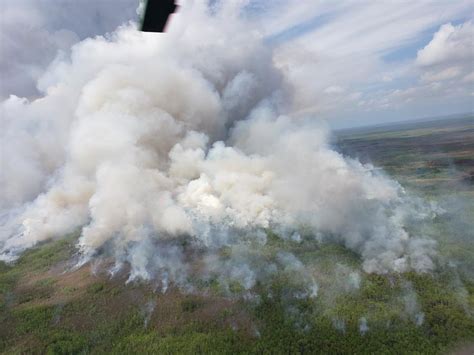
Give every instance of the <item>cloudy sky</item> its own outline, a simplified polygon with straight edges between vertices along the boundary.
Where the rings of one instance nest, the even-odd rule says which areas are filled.
[[[447,0],[427,1],[383,0],[375,1],[251,0],[244,15],[250,30],[260,32],[268,45],[274,48],[274,61],[283,72],[288,83],[294,87],[298,110],[294,115],[312,115],[325,119],[335,128],[469,112],[473,112],[474,90],[474,3],[469,0]],[[37,83],[48,66],[57,57],[66,58],[72,45],[91,36],[102,35],[131,20],[136,21],[137,0],[1,0],[0,8],[0,98],[4,99],[11,94],[33,98],[41,95]],[[181,5],[186,7],[186,0],[181,0]]]

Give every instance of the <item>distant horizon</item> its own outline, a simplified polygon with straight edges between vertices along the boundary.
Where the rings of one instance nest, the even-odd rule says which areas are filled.
[[[412,117],[407,119],[388,121],[380,123],[366,124],[356,125],[344,127],[336,128],[331,129],[335,132],[349,131],[356,130],[374,128],[379,128],[388,127],[401,124],[414,124],[435,121],[451,120],[456,119],[466,119],[470,116],[474,116],[474,111],[466,112],[443,115],[432,116]]]

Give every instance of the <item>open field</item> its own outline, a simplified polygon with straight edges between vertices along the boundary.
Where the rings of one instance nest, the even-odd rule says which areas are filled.
[[[373,128],[348,130],[339,132],[337,145],[342,153],[358,158],[363,162],[370,162],[384,170],[408,188],[413,188],[422,193],[439,195],[440,191],[462,192],[472,196],[474,180],[474,116],[457,119],[424,122],[409,124],[403,124]]]
[[[304,236],[301,243],[281,240],[268,230],[264,254],[271,258],[280,250],[289,250],[311,269],[318,283],[318,294],[316,298],[299,297],[302,291],[293,281],[294,270],[288,270],[264,284],[259,284],[249,293],[232,284],[228,290],[215,279],[203,280],[201,287],[186,293],[171,286],[165,293],[157,292],[154,283],[126,283],[126,272],[111,277],[104,265],[87,265],[74,270],[76,233],[54,242],[46,243],[26,252],[14,265],[0,264],[0,352],[7,354],[16,353],[86,354],[91,353],[210,353],[214,354],[257,353],[279,354],[298,353],[365,353],[388,354],[417,353],[430,354],[470,351],[474,342],[474,125],[472,117],[467,119],[416,124],[339,133],[334,144],[346,155],[374,164],[399,181],[407,192],[438,205],[441,212],[430,225],[416,226],[438,242],[439,257],[437,271],[432,274],[406,274],[368,275],[360,271],[360,257],[340,245],[315,241]]]

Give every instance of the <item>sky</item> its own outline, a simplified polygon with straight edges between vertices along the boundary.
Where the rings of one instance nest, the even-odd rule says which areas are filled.
[[[273,50],[274,62],[284,75],[285,83],[293,88],[295,104],[293,116],[309,116],[325,120],[334,128],[342,128],[469,112],[474,112],[474,2],[467,0],[408,1],[402,0],[359,1],[259,0],[230,0],[238,3],[247,2],[246,10],[241,15],[248,24],[248,30],[261,34],[262,38]],[[113,31],[122,24],[137,20],[138,0],[1,0],[0,8],[0,101],[11,95],[30,98],[40,97],[45,86],[42,75],[55,60],[67,58],[71,47],[77,42]],[[186,0],[181,0],[181,6],[186,6]]]

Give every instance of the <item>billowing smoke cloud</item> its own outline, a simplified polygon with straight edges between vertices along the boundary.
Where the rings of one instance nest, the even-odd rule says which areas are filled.
[[[372,167],[344,157],[330,148],[327,131],[311,121],[287,116],[292,103],[292,92],[273,63],[273,53],[263,42],[259,34],[248,29],[239,15],[243,1],[226,2],[210,10],[205,2],[197,1],[183,7],[166,35],[140,33],[132,26],[124,26],[108,36],[85,40],[74,46],[69,59],[55,61],[38,82],[44,96],[33,101],[12,96],[2,103],[2,187],[0,252],[4,260],[14,259],[21,251],[40,242],[81,229],[78,247],[84,261],[104,255],[115,257],[115,270],[129,264],[131,279],[159,280],[164,291],[170,282],[186,286],[190,274],[212,275],[247,289],[278,270],[290,275],[297,275],[305,284],[300,293],[313,298],[317,293],[316,279],[293,254],[282,249],[269,258],[264,251],[270,229],[283,241],[299,243],[303,238],[341,243],[361,255],[365,272],[430,271],[433,267],[434,245],[432,241],[407,234],[407,226],[418,220],[431,217],[431,210],[407,197],[398,183],[376,172]]]
[[[73,44],[88,37],[112,31],[120,24],[136,17],[137,0],[84,0],[80,1],[72,0],[53,1],[49,0],[1,0],[0,5],[0,74],[2,80],[0,87],[0,99],[6,99],[10,94],[32,97],[39,96],[35,83],[57,54],[66,56]]]

